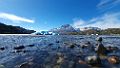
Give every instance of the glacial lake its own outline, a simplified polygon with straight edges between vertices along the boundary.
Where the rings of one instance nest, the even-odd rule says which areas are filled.
[[[48,36],[30,35],[0,35],[0,48],[5,48],[2,50],[0,50],[0,68],[26,68],[24,67],[29,68],[72,68],[89,67],[91,68],[93,66],[79,64],[78,61],[79,59],[83,59],[84,60],[86,56],[95,55],[96,55],[96,53],[88,50],[83,50],[79,47],[89,41],[92,44],[90,45],[96,46],[97,42],[96,43],[96,39],[98,36],[84,35],[58,35],[52,36],[54,35]],[[110,55],[115,55],[120,56],[120,40],[120,36],[112,36],[102,35],[104,36],[99,36],[101,37],[103,38],[103,42],[102,42],[105,47],[110,46],[118,47],[119,49],[115,52],[108,54],[107,57]],[[107,68],[114,68],[112,67],[120,68],[120,64],[111,64],[106,61],[106,59],[101,61],[103,62],[103,68],[109,67]],[[19,50],[18,52],[15,51],[15,47],[19,47],[20,46],[24,46],[24,48],[21,53]],[[64,59],[65,60],[61,59],[63,61],[59,64],[57,63],[61,60],[58,58],[58,54],[62,54],[64,55]],[[69,45],[71,45],[73,44],[77,45],[73,49],[69,48]]]

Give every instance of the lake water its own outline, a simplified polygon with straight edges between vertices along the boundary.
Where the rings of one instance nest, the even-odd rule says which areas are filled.
[[[0,50],[0,64],[4,66],[4,68],[20,68],[20,64],[21,65],[25,63],[26,63],[27,68],[74,68],[85,67],[88,65],[84,65],[78,64],[78,60],[80,59],[84,59],[87,56],[92,55],[96,55],[96,53],[88,50],[87,49],[83,50],[79,47],[82,45],[86,45],[84,44],[89,41],[93,46],[95,46],[97,42],[96,41],[96,37],[98,36],[94,36],[78,35],[68,35],[44,36],[25,35],[0,35],[0,47],[4,47],[6,49],[4,50]],[[120,36],[100,36],[103,37],[103,44],[105,47],[110,46],[114,46],[119,48],[120,49]],[[118,65],[114,65],[110,64],[106,61],[103,60],[103,67],[108,67],[110,68],[117,67],[119,68],[120,67],[119,63]],[[19,46],[25,46],[25,49],[24,47],[23,52],[15,52],[14,47],[18,47]],[[58,54],[63,54],[64,56],[64,61],[59,64],[57,62],[61,60],[58,58]],[[117,51],[118,52],[111,53],[107,56],[111,55],[115,55],[120,56],[120,50]],[[72,49],[68,47],[71,45],[73,44],[77,45]],[[29,45],[35,45],[30,47]],[[80,55],[80,57],[76,57],[79,55]],[[23,68],[22,65],[21,68]]]

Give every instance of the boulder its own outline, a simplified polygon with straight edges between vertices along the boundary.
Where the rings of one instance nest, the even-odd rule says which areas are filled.
[[[98,55],[106,55],[107,54],[107,50],[102,43],[101,43],[97,45],[97,50],[96,48],[97,54]]]

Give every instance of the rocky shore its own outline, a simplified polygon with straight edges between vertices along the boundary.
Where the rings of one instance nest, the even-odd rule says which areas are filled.
[[[89,36],[73,35],[69,35],[51,36],[29,36],[25,35],[27,36],[0,36],[0,41],[1,39],[0,46],[0,68],[119,68],[120,66],[120,37],[118,36]]]

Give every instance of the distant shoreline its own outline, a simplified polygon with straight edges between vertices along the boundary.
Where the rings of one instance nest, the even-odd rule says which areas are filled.
[[[38,36],[45,37],[45,35],[39,35],[27,34],[0,34],[0,36]]]

